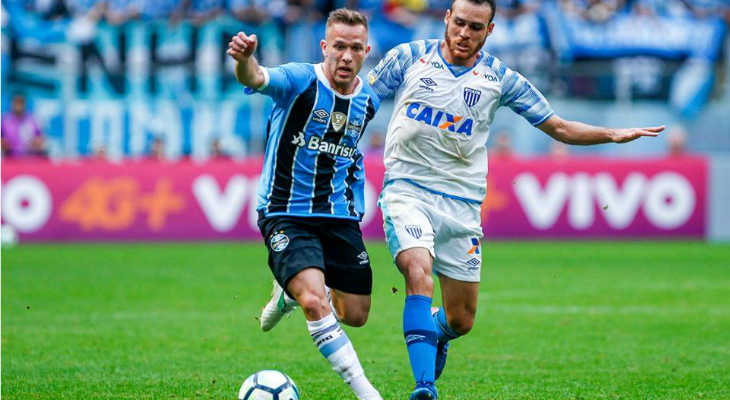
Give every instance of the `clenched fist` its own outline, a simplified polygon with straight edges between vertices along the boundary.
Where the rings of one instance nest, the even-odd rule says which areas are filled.
[[[240,32],[235,36],[234,36],[229,44],[229,48],[227,52],[232,58],[242,63],[250,58],[256,49],[258,43],[256,35],[247,36],[244,32]]]

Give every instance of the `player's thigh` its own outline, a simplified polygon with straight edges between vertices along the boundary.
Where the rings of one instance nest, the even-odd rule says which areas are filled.
[[[388,246],[394,261],[398,259],[399,254],[404,251],[415,248],[425,248],[434,258],[434,229],[431,223],[428,204],[423,201],[423,196],[429,196],[429,194],[406,183],[396,183],[384,187],[378,202],[382,212],[384,221],[384,229]]]
[[[438,275],[444,275],[455,280],[466,282],[480,282],[482,260],[481,255],[481,240],[483,236],[482,231],[478,205],[455,200],[450,200],[438,206],[441,207],[432,213],[437,220],[439,228],[435,240],[435,249],[436,257],[433,268]]]
[[[358,222],[351,220],[334,220],[323,222],[319,226],[325,266],[326,285],[341,292],[359,295],[370,295],[372,290],[372,273],[369,256],[365,247]]]
[[[307,223],[289,218],[272,217],[260,220],[258,224],[268,251],[268,265],[278,283],[283,287],[289,296],[293,295],[288,289],[289,281],[300,272],[308,268],[315,268],[325,272],[325,265],[322,244],[319,238]]]

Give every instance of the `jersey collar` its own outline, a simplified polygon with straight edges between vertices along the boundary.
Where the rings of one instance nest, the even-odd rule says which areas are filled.
[[[437,48],[438,54],[451,73],[457,78],[467,73],[477,66],[482,60],[484,56],[484,52],[480,50],[479,53],[479,57],[476,61],[472,67],[463,69],[465,67],[453,65],[447,62],[443,56],[441,50],[441,46],[440,46],[443,41],[438,41]]]
[[[363,85],[362,78],[361,80],[359,76],[355,76],[358,82],[356,87],[352,94],[347,95],[343,95],[333,89],[330,84],[324,72],[324,68],[323,63],[319,63],[314,65],[316,74],[319,80],[329,89],[333,92],[335,96],[345,99],[349,99],[357,96],[362,89]]]

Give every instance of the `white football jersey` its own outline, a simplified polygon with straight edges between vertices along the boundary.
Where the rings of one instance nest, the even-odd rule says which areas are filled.
[[[391,50],[368,75],[368,80],[382,101],[395,92],[395,107],[389,125],[385,142],[384,161],[386,169],[386,182],[401,178],[430,191],[467,201],[481,203],[485,197],[488,166],[486,143],[489,135],[489,127],[499,106],[507,106],[525,118],[533,125],[539,125],[554,114],[543,95],[518,73],[508,68],[498,59],[482,51],[475,67],[469,68],[449,65],[442,57],[438,40],[422,40],[400,45]]]

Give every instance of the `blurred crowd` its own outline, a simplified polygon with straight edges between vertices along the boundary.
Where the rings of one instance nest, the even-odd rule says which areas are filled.
[[[376,31],[385,26],[389,31],[375,33],[394,37],[393,40],[400,40],[396,35],[405,32],[407,36],[418,36],[430,19],[441,21],[452,0],[3,0],[4,12],[17,13],[26,12],[46,20],[69,20],[104,21],[110,24],[117,25],[137,20],[148,21],[165,21],[173,24],[184,19],[198,25],[219,17],[232,17],[251,26],[273,23],[284,36],[287,28],[302,22],[314,23],[324,21],[330,11],[340,7],[346,7],[358,9],[369,17]],[[593,23],[605,22],[617,14],[633,14],[651,16],[683,17],[700,19],[720,17],[730,22],[730,1],[726,0],[557,0],[556,4],[566,14]],[[554,0],[497,0],[497,20],[509,22],[537,13],[547,4],[552,4]]]
[[[160,19],[172,22],[187,19],[197,22],[202,22],[224,15],[230,15],[240,20],[254,24],[272,20],[285,24],[290,24],[303,19],[314,20],[326,19],[327,13],[342,6],[357,9],[371,17],[382,16],[406,27],[416,27],[419,15],[434,15],[440,19],[450,4],[451,0],[3,0],[3,6],[8,7],[18,5],[28,12],[34,13],[47,20],[63,18],[82,18],[103,19],[113,24],[120,24],[132,20],[155,20]],[[558,0],[559,5],[564,11],[595,22],[605,21],[615,14],[628,12],[646,15],[687,16],[703,18],[721,15],[727,18],[730,10],[730,3],[725,0]],[[513,18],[538,11],[545,0],[497,0],[499,14],[506,18]]]
[[[441,37],[444,29],[443,18],[452,0],[2,0],[3,30],[17,36],[21,31],[31,32],[38,23],[49,27],[58,22],[65,34],[90,41],[98,24],[117,26],[146,21],[165,24],[187,23],[195,27],[217,20],[235,21],[243,29],[266,34],[262,44],[265,49],[259,55],[267,66],[292,60],[315,62],[319,56],[317,50],[318,31],[311,27],[321,27],[330,11],[342,7],[358,9],[369,17],[375,56],[372,61],[397,44],[416,39]],[[604,24],[618,16],[668,17],[681,19],[730,21],[730,0],[497,0],[497,14],[494,21],[501,27],[487,42],[485,48],[527,76],[542,90],[549,93],[559,87],[548,75],[547,65],[554,65],[556,55],[551,52],[543,14],[550,6],[562,15],[594,25]],[[23,93],[17,93],[3,104],[2,127],[2,152],[4,157],[31,156],[44,156],[47,152],[41,125],[29,111]],[[497,157],[507,157],[511,154],[510,137],[507,132],[497,132],[489,143]],[[147,147],[150,159],[163,159],[165,154],[163,137],[152,137]],[[684,134],[679,127],[668,145],[670,154],[681,154],[684,150]],[[209,155],[214,158],[227,158],[226,149],[219,138],[210,142]],[[382,145],[383,133],[375,131],[365,143],[376,152]],[[556,145],[548,151],[559,157],[567,153],[567,147]],[[101,149],[94,154],[103,158],[105,150]],[[634,61],[628,68],[634,71],[637,65]],[[7,51],[7,43],[3,39],[3,52]]]

